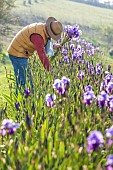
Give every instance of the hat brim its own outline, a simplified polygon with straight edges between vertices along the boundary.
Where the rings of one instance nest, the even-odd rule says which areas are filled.
[[[49,35],[52,39],[57,41],[58,40],[61,38],[61,34],[56,35],[52,32],[51,28],[50,24],[51,26],[51,22],[58,21],[53,17],[49,17],[46,22],[46,25],[47,31]]]

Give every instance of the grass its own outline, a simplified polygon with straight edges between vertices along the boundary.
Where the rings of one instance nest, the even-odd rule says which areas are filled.
[[[5,65],[1,63],[0,64],[0,109],[4,107],[6,101],[3,96],[3,94],[7,94],[8,95],[9,94],[9,90],[8,81],[6,77],[6,70],[7,69],[8,74],[12,69],[12,68],[11,64],[7,64]],[[6,67],[6,69],[4,68]]]
[[[113,152],[113,145],[107,145],[106,134],[106,130],[112,126],[113,122],[112,114],[109,110],[109,105],[105,107],[98,107],[99,104],[96,98],[92,98],[90,107],[85,105],[84,97],[85,88],[87,85],[91,85],[96,97],[100,94],[100,85],[105,77],[103,70],[101,74],[94,74],[94,77],[86,66],[86,62],[83,64],[78,64],[78,60],[70,60],[70,64],[63,61],[63,56],[59,53],[59,57],[52,63],[53,67],[52,72],[49,73],[45,71],[37,57],[36,59],[32,58],[30,63],[34,81],[34,92],[26,96],[25,92],[21,91],[16,98],[13,92],[8,99],[11,110],[7,107],[5,111],[0,108],[0,124],[3,119],[10,118],[15,122],[20,124],[20,126],[14,123],[8,126],[6,122],[6,129],[4,128],[0,133],[5,135],[5,136],[0,136],[1,145],[0,143],[0,169],[6,170],[5,169],[38,170],[50,170],[54,169],[65,170],[77,170],[81,169],[86,170],[97,170],[105,169],[107,156]],[[3,107],[5,100],[2,96],[3,92],[7,96],[9,93],[8,83],[6,77],[6,71],[3,64],[0,64],[0,98],[1,100],[0,107]],[[106,70],[108,63],[112,65],[113,61],[106,54],[103,56],[97,52],[91,58],[84,54],[84,59],[95,65],[97,64],[97,60],[102,61]],[[67,89],[63,95],[59,95],[53,87],[54,80],[58,78],[61,79],[63,75],[70,79],[70,83],[62,84]],[[97,130],[103,134],[104,144],[102,147],[102,140],[97,140],[97,143],[94,144],[95,139],[88,143],[87,142],[87,138],[92,130]],[[47,93],[52,94],[56,94],[55,107],[47,107],[45,99]],[[43,18],[48,9],[49,6],[45,6],[47,2],[49,5],[56,2],[48,1],[43,1],[43,3],[39,3],[44,7],[42,10],[44,12]],[[98,150],[94,149],[91,153],[87,153],[87,144],[96,146]],[[82,80],[78,79],[78,74],[81,69],[86,74]],[[11,64],[7,63],[6,66],[8,74],[12,68]],[[62,0],[62,4],[66,9],[66,4],[63,4],[63,2],[73,4],[72,2]],[[30,12],[28,14],[25,10],[25,14],[24,18],[30,22],[29,18],[26,18]],[[18,8],[24,8],[19,0],[18,3]],[[52,11],[56,6],[58,10],[58,0],[55,7],[52,6]],[[71,59],[72,51],[69,50],[68,53]],[[69,49],[70,42],[65,45]],[[28,5],[25,9],[30,10]],[[40,13],[41,9],[36,10]],[[88,96],[87,101],[91,100]],[[20,9],[17,9],[18,15]],[[28,83],[25,87],[29,87]],[[10,89],[11,93],[14,89]],[[15,102],[18,107],[15,107]],[[9,37],[13,35],[14,31]],[[112,94],[108,92],[110,96]],[[61,6],[59,10],[61,11]],[[20,10],[21,16],[22,14]],[[67,12],[69,16],[68,10]]]
[[[94,42],[106,46],[106,41],[100,42],[100,38],[99,35],[102,29],[104,29],[109,26],[113,25],[113,20],[112,18],[113,14],[113,10],[100,8],[95,7],[70,1],[68,0],[62,0],[62,2],[59,0],[42,0],[44,1],[38,0],[38,3],[34,3],[34,0],[32,4],[33,5],[28,4],[24,6],[22,1],[18,0],[16,0],[15,7],[13,10],[13,15],[22,18],[22,24],[20,21],[20,25],[10,25],[12,28],[12,32],[10,29],[7,37],[3,37],[2,40],[5,45],[5,49],[6,51],[7,47],[15,34],[21,29],[22,25],[26,25],[33,22],[44,21],[50,16],[53,16],[60,20],[61,22],[65,24],[67,23],[74,24],[76,23],[86,27],[92,27],[92,31],[88,29],[86,35],[85,34],[83,30],[84,38],[85,36],[89,36],[89,40],[93,41],[94,39]],[[0,64],[0,92],[0,97],[1,101],[0,106],[4,103],[4,99],[2,95],[2,93],[9,93],[7,80],[6,78],[5,69],[3,64]],[[109,58],[109,56],[105,54],[102,59],[101,59],[104,65],[105,69],[107,69],[108,64],[111,64],[112,68],[112,73],[113,71],[113,59]],[[9,64],[7,65],[6,66],[8,71],[12,70],[12,66]],[[100,32],[96,32],[96,28],[100,28],[99,27],[101,28]],[[103,52],[105,49],[104,47]],[[105,34],[101,35],[104,36],[104,35]]]
[[[81,25],[92,27],[93,26],[101,27],[105,27],[112,26],[113,24],[113,20],[112,18],[113,14],[113,10],[101,8],[78,3],[70,1],[71,0],[62,0],[62,3],[61,0],[47,0],[39,1],[39,3],[34,3],[33,1],[32,5],[28,5],[28,3],[25,7],[20,0],[17,0],[15,4],[16,6],[16,8],[12,11],[15,13],[24,18],[24,22],[32,22],[33,18],[36,21],[41,17],[45,19],[50,16],[53,16],[60,20],[61,22],[65,23],[69,23],[73,24],[77,23]]]
[[[84,88],[89,84],[91,85],[94,92],[97,97],[100,93],[100,85],[104,77],[104,73],[100,74],[101,75],[94,74],[94,76],[89,72],[85,64],[79,64],[76,60],[74,61],[70,60],[70,63],[65,63],[63,60],[63,56],[59,55],[58,59],[53,62],[54,67],[51,74],[45,71],[43,67],[40,67],[40,62],[37,57],[34,61],[33,57],[30,63],[32,68],[34,87],[34,94],[31,93],[26,97],[25,93],[19,93],[18,97],[11,95],[10,102],[12,109],[10,112],[6,109],[5,114],[2,114],[1,121],[5,118],[11,118],[15,122],[20,123],[20,126],[16,131],[16,125],[14,130],[15,130],[13,135],[9,136],[10,131],[7,130],[7,135],[3,137],[0,137],[1,145],[0,144],[1,154],[0,164],[2,170],[9,169],[18,169],[25,170],[25,169],[32,170],[30,169],[37,170],[50,170],[54,169],[65,170],[69,170],[89,169],[87,170],[105,169],[107,155],[112,154],[113,146],[108,147],[106,140],[106,129],[111,127],[112,123],[112,113],[109,112],[109,107],[105,108],[101,108],[97,106],[97,99],[91,101],[91,106],[86,106],[83,99],[84,93]],[[90,153],[87,152],[87,138],[92,130],[99,130],[103,135],[104,141],[105,143],[103,147],[99,148],[97,152],[93,151]],[[57,78],[61,79],[63,75],[70,79],[70,83],[63,86],[63,87],[67,87],[64,95],[59,95],[52,85],[55,79]],[[47,107],[46,104],[45,97],[47,93],[56,95],[55,107]],[[90,58],[85,55],[83,59],[87,60],[95,65],[97,63],[96,56],[101,56],[100,52]],[[79,70],[84,70],[86,76],[81,80],[77,78]],[[13,104],[19,102],[19,109]],[[59,61],[63,62],[59,66]],[[69,52],[71,58],[71,51],[67,51]],[[26,87],[29,87],[28,83]],[[102,55],[102,59],[104,58]]]
[[[71,57],[72,51],[68,49],[68,54],[70,58],[70,62],[68,63],[64,62],[61,53],[52,64],[53,67],[51,72],[45,72],[38,57],[31,58],[30,66],[33,74],[34,92],[26,96],[25,92],[21,91],[16,97],[13,93],[8,97],[9,91],[4,64],[0,64],[0,78],[1,82],[0,87],[0,96],[1,100],[0,107],[4,107],[5,100],[1,94],[5,93],[9,103],[5,111],[0,108],[0,124],[3,119],[10,118],[14,121],[20,123],[20,127],[15,132],[16,128],[15,123],[13,125],[14,129],[6,127],[6,135],[1,137],[0,138],[1,143],[0,148],[0,154],[1,158],[0,161],[1,169],[6,170],[4,169],[39,170],[44,169],[50,170],[54,169],[65,170],[71,170],[86,169],[91,170],[100,169],[105,169],[107,155],[112,154],[113,146],[108,147],[105,133],[107,128],[110,128],[113,123],[113,117],[109,110],[109,106],[105,107],[98,107],[98,103],[97,98],[100,93],[100,86],[105,76],[104,72],[102,70],[102,74],[92,74],[86,66],[86,59],[91,64],[97,65],[97,60],[102,61],[106,70],[108,64],[112,64],[113,60],[106,56],[106,53],[103,57],[100,52],[91,57],[88,57],[86,45],[85,47],[86,51],[84,55],[85,63],[79,65],[77,60],[72,61]],[[98,148],[97,152],[94,151],[90,153],[87,152],[87,138],[92,130],[98,130],[103,134],[104,142],[105,142],[104,147]],[[70,79],[70,83],[62,84],[67,89],[63,95],[59,95],[53,87],[54,80],[58,78],[61,79],[63,75]],[[91,106],[85,106],[83,95],[84,97],[85,88],[88,84],[91,85],[96,97],[91,100]],[[55,107],[47,107],[45,99],[47,94],[56,94]],[[78,79],[78,74],[80,70],[84,71],[85,75],[83,79]],[[6,66],[8,73],[12,70],[12,66],[8,63]],[[70,43],[67,43],[65,47],[69,48]],[[15,92],[14,89],[10,89],[10,92]],[[30,84],[25,84],[28,89]],[[0,132],[4,134],[4,131]],[[52,3],[52,1],[47,1]]]

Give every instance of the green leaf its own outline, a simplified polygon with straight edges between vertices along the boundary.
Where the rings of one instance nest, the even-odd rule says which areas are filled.
[[[59,147],[59,151],[60,157],[61,158],[64,156],[65,148],[64,142],[60,141]]]

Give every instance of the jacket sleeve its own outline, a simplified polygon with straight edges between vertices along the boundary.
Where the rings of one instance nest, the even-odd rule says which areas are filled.
[[[42,35],[34,34],[32,35],[31,36],[31,40],[34,45],[36,50],[43,65],[46,70],[49,71],[51,66],[50,65],[48,58],[46,54],[45,48],[44,45],[44,41],[42,37],[40,36]]]

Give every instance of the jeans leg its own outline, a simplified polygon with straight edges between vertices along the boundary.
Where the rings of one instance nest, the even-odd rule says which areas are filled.
[[[28,63],[28,59],[26,58],[22,58],[14,56],[9,55],[9,57],[12,63],[14,69],[14,73],[16,78],[16,85],[18,89],[19,87],[20,86],[25,87],[26,79],[26,71]]]

